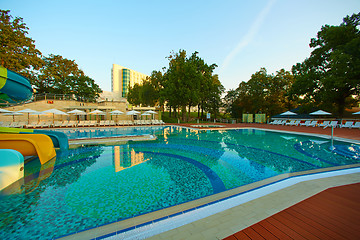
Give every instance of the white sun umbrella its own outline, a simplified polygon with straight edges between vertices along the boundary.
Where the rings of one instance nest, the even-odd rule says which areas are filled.
[[[285,116],[289,116],[298,115],[295,113],[290,111],[286,111],[286,112],[280,114],[280,115]]]
[[[152,114],[152,117],[155,113],[156,114],[158,113],[152,110],[149,110],[144,113],[148,113]],[[154,120],[154,117],[153,118]]]
[[[100,110],[95,110],[91,112],[88,114],[96,115],[96,120],[98,121],[98,117],[97,116],[100,115],[105,115],[105,112],[104,112]]]
[[[136,115],[140,114],[140,112],[133,110],[129,111],[125,114],[128,115]]]
[[[40,111],[35,111],[37,112],[30,113],[30,115],[38,115],[38,122],[40,122],[40,115],[44,115],[48,114]]]
[[[23,113],[15,112],[7,112],[9,113],[5,113],[2,115],[13,116],[13,122],[15,122],[15,116],[19,115],[23,115]]]
[[[114,110],[109,113],[112,115],[120,115],[125,113],[119,110]]]
[[[81,115],[85,115],[87,114],[83,111],[76,109],[73,110],[66,113],[69,113],[67,114]]]
[[[331,113],[321,110],[316,111],[309,114],[311,115],[331,115]]]
[[[5,109],[0,108],[0,113],[10,113],[13,112]]]
[[[360,115],[360,111],[358,112],[353,113],[353,115]]]
[[[144,113],[156,114],[158,113],[152,110],[149,110]]]
[[[17,111],[17,112],[22,113],[27,113],[28,119],[28,125],[29,123],[29,115],[30,113],[34,113],[38,112],[32,109],[26,108],[28,109],[25,109]]]
[[[114,110],[109,113],[112,115],[116,115],[116,123],[117,121],[117,116],[120,115],[124,114],[125,113],[119,110]]]
[[[140,114],[140,112],[133,110],[129,111],[125,114],[127,115],[131,115],[132,116]]]
[[[142,116],[151,116],[151,114],[146,112],[145,112],[140,115]],[[147,117],[146,118],[147,120]]]
[[[54,122],[55,115],[68,115],[68,113],[66,113],[60,110],[56,109],[51,109],[43,111],[43,113],[49,113],[53,115],[53,124]]]
[[[77,116],[82,115],[87,115],[87,113],[83,111],[76,109],[73,110],[66,113],[72,114]],[[78,120],[79,121],[80,121],[79,117]]]

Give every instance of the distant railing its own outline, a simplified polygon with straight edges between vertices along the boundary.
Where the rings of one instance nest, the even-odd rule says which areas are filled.
[[[84,102],[95,102],[95,101],[88,99],[84,97],[77,96],[74,94],[57,94],[44,93],[40,94],[35,94],[33,97],[32,101],[51,100],[70,100]]]

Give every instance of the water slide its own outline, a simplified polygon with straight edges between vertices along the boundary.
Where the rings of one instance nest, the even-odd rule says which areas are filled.
[[[29,132],[24,129],[21,130],[21,133],[30,133],[28,134],[20,134],[19,130],[2,128],[0,132],[0,190],[12,184],[22,184],[20,183],[24,178],[24,156],[38,156],[42,165],[55,158],[56,154],[54,147],[54,144],[60,148],[68,148],[68,141],[64,142],[63,136],[51,133],[36,134],[36,131]],[[0,102],[9,104],[20,103],[29,100],[32,96],[33,90],[28,79],[23,76],[5,68],[0,65]]]
[[[32,97],[33,90],[30,83],[28,79],[23,76],[5,68],[1,66],[0,67],[0,102],[11,103],[17,103],[22,102],[28,100]]]
[[[52,131],[48,130],[39,130],[15,128],[1,127],[0,128],[0,133],[8,133],[27,134],[44,134],[50,137],[52,141],[55,148],[59,148],[62,150],[68,150],[69,148],[68,138],[65,133]]]
[[[56,156],[56,153],[51,139],[49,136],[42,134],[14,134],[16,133],[8,134],[4,133],[0,135],[0,149],[11,149],[15,150],[19,152],[24,156],[38,156],[42,165],[47,162]]]

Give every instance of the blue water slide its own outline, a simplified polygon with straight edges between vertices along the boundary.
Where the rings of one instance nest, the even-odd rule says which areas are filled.
[[[66,134],[62,132],[59,132],[47,130],[39,130],[15,128],[1,127],[0,128],[0,133],[5,133],[24,134],[44,134],[50,137],[52,141],[55,148],[59,148],[62,150],[67,150],[69,147],[68,138]]]
[[[66,134],[62,132],[59,132],[47,130],[35,130],[37,129],[33,130],[35,134],[44,134],[49,136],[53,142],[55,148],[59,148],[62,150],[68,150],[69,148],[68,138]]]
[[[30,83],[28,79],[21,75],[12,71],[1,66],[0,67],[0,101],[12,103],[21,102],[28,100],[32,97],[33,91],[33,90]]]

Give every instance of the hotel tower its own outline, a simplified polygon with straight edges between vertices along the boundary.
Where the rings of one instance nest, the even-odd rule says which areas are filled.
[[[111,74],[112,82],[112,92],[117,93],[121,96],[121,97],[126,98],[130,86],[133,87],[135,83],[142,84],[142,81],[145,80],[148,75],[144,74],[122,66],[115,64],[113,64],[112,69],[112,76]]]

